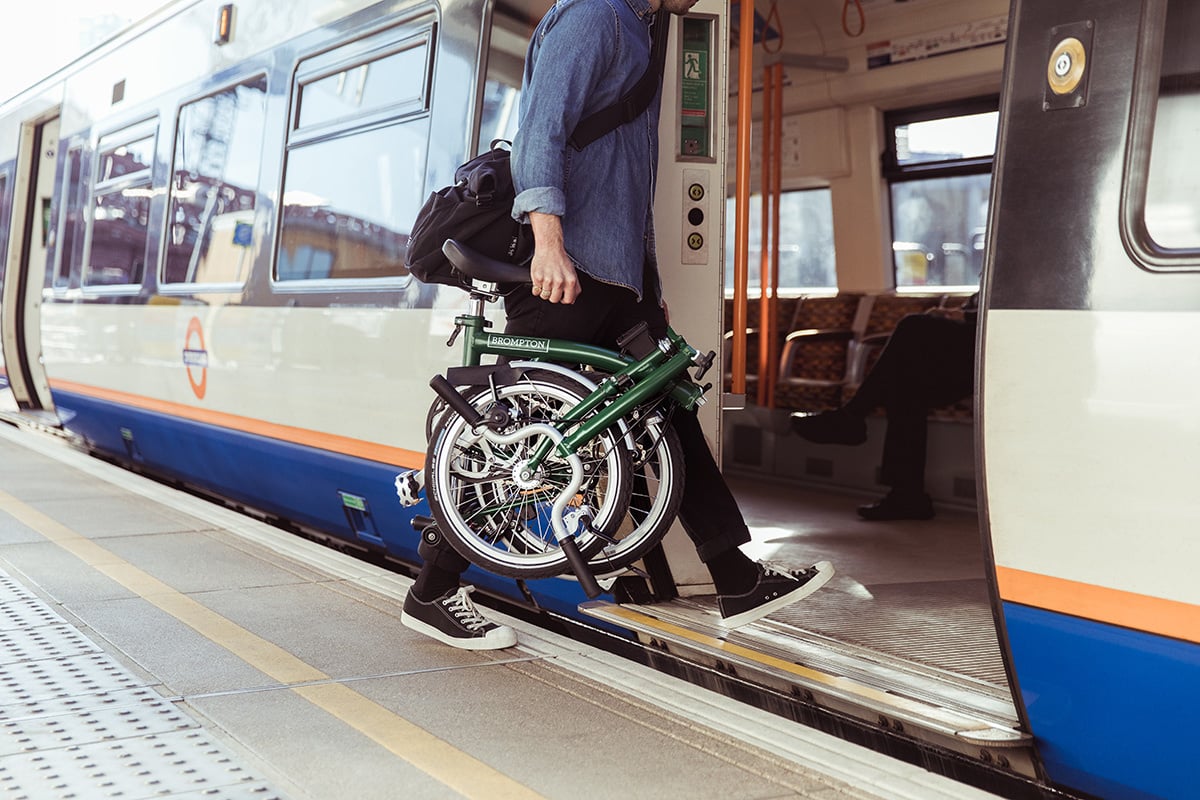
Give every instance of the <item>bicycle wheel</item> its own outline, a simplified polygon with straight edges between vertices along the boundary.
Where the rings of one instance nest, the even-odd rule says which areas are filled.
[[[649,412],[629,421],[629,434],[624,441],[633,443],[632,463],[633,482],[628,510],[613,541],[606,544],[603,550],[588,561],[597,576],[621,572],[638,560],[659,543],[676,517],[683,495],[685,472],[682,449],[675,431],[658,412]]]
[[[522,578],[550,577],[570,570],[551,526],[551,509],[557,497],[571,481],[569,462],[552,455],[546,458],[534,476],[522,477],[521,472],[531,453],[549,437],[529,427],[537,423],[556,424],[564,413],[587,395],[589,391],[561,375],[541,370],[527,370],[518,382],[480,391],[467,399],[484,414],[497,402],[507,407],[511,420],[501,434],[531,433],[510,444],[498,444],[473,431],[457,413],[442,413],[433,424],[433,441],[426,464],[426,493],[432,513],[444,535],[465,558],[500,575]],[[584,481],[567,512],[590,511],[591,529],[576,534],[576,543],[585,558],[595,554],[614,538],[627,511],[633,476],[629,453],[617,431],[605,431],[577,451],[584,468]]]

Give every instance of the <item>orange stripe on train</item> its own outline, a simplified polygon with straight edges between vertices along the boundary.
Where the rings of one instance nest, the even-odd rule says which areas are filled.
[[[220,412],[89,385],[56,379],[49,382],[53,389],[71,392],[107,401],[232,430],[270,438],[405,468],[421,468],[424,464],[424,453],[336,435]]]
[[[996,567],[1000,595],[1003,600],[1192,642],[1200,643],[1200,606],[1040,574],[1006,567]]]

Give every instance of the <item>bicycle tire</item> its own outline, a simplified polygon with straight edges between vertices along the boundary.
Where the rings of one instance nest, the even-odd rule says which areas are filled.
[[[570,571],[549,521],[549,507],[566,481],[564,460],[548,458],[536,480],[521,484],[514,468],[533,447],[533,442],[500,446],[474,434],[459,414],[442,412],[434,422],[426,466],[426,493],[434,518],[452,546],[469,561],[498,574],[516,578],[550,577]],[[585,558],[590,558],[614,538],[627,512],[633,476],[630,455],[617,430],[604,431],[579,450],[586,476],[579,500],[593,508],[592,529],[576,535],[576,543]],[[540,370],[526,370],[519,381],[482,390],[467,399],[483,413],[496,401],[505,404],[513,414],[506,434],[539,422],[555,423],[563,411],[575,405],[589,393],[585,387],[559,374]]]
[[[629,423],[629,438],[633,438],[635,451],[632,455],[633,481],[629,506],[614,542],[607,543],[600,552],[589,559],[589,565],[595,574],[602,576],[620,573],[642,558],[659,543],[677,517],[684,491],[685,469],[682,447],[674,428],[657,411]]]

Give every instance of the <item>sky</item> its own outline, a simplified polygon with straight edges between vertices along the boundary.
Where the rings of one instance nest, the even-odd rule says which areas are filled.
[[[167,4],[167,0],[22,0],[6,4],[3,42],[0,46],[0,102],[13,96],[45,75],[91,49],[127,25],[142,18],[151,11]]]

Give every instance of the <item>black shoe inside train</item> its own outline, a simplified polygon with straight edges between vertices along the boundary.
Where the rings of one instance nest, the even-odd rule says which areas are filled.
[[[859,506],[856,512],[864,519],[870,521],[924,520],[932,519],[935,515],[931,498],[928,494],[921,492],[905,492],[894,489],[875,503]]]

